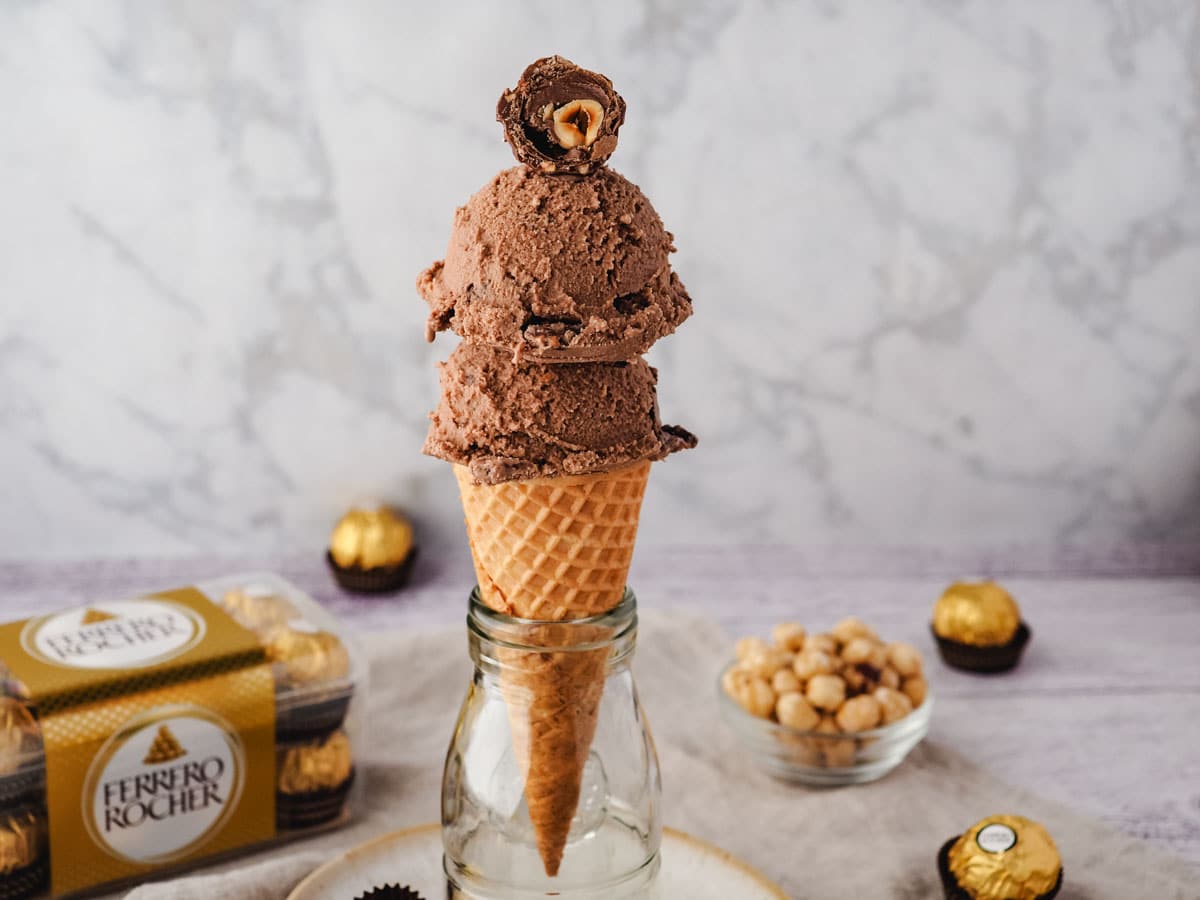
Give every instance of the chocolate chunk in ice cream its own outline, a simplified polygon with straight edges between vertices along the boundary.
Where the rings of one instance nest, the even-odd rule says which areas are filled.
[[[506,138],[517,160],[535,170],[549,174],[585,175],[603,165],[616,149],[618,131],[625,115],[625,103],[606,76],[579,67],[559,55],[538,60],[527,67],[514,88],[505,91],[498,102],[497,118],[504,127]]]
[[[441,402],[433,415],[424,453],[468,467],[478,484],[535,478],[598,473],[643,460],[660,460],[673,452],[695,446],[697,439],[683,428],[662,425],[658,413],[655,370],[639,358],[623,362],[547,366],[514,364],[510,353],[464,341],[441,367]]]

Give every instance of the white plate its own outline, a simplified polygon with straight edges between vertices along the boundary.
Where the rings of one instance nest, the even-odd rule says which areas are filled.
[[[401,879],[429,900],[439,900],[446,895],[442,871],[442,846],[439,825],[427,825],[387,834],[350,850],[316,870],[297,886],[289,896],[289,900],[351,900],[373,887]],[[663,863],[659,878],[663,896],[668,899],[711,900],[787,900],[787,895],[751,867],[717,848],[684,833],[664,828],[662,848]]]

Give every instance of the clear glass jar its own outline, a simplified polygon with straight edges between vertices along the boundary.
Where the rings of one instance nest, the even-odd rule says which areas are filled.
[[[655,898],[654,885],[659,868],[661,782],[656,754],[630,668],[637,632],[636,597],[627,589],[620,605],[600,616],[564,622],[531,621],[496,613],[483,604],[477,590],[471,594],[468,617],[469,650],[475,667],[447,756],[443,782],[443,844],[448,896],[487,899],[554,896],[573,898]]]

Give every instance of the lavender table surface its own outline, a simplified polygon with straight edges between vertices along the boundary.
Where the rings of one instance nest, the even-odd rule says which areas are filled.
[[[912,641],[926,652],[931,684],[938,698],[933,734],[1011,783],[1033,789],[1182,856],[1200,869],[1200,577],[1176,556],[1141,552],[1102,558],[1050,558],[1002,579],[1017,597],[1035,636],[1020,668],[1004,676],[974,676],[950,670],[938,660],[926,625],[932,604],[952,576],[1017,571],[1014,561],[1001,556],[980,560],[972,573],[962,560],[897,551],[822,553],[770,547],[696,548],[641,547],[630,579],[644,608],[683,609],[717,618],[730,634],[766,633],[772,623],[791,618],[820,629],[849,613],[864,617],[887,637]],[[272,570],[291,578],[336,612],[353,629],[408,628],[462,620],[472,569],[463,553],[434,554],[425,549],[404,592],[386,599],[360,599],[341,594],[325,570],[320,556],[246,559],[214,558],[51,563],[0,563],[0,617],[11,619],[62,606],[239,571]]]

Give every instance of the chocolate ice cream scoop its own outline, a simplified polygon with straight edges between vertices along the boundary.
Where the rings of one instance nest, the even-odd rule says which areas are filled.
[[[688,293],[668,264],[673,239],[645,195],[623,176],[606,168],[585,179],[549,178],[519,166],[502,172],[457,211],[445,261],[434,264],[419,277],[418,289],[431,308],[426,337],[450,328],[467,340],[489,343],[548,363],[627,359],[642,354],[659,338],[674,331],[693,311]]]
[[[538,171],[550,174],[585,175],[603,165],[616,149],[618,131],[624,119],[625,103],[606,76],[579,67],[562,57],[550,56],[536,61],[527,67],[515,87],[504,92],[497,105],[497,118],[505,127],[505,135],[518,161]]]
[[[497,483],[511,480],[597,473],[639,461],[662,459],[673,451],[694,447],[697,439],[686,430],[660,424],[656,394],[656,371],[641,359],[622,362],[548,366],[516,364],[507,352],[464,341],[441,367],[441,403],[433,415],[424,453],[468,467],[477,483]]]

